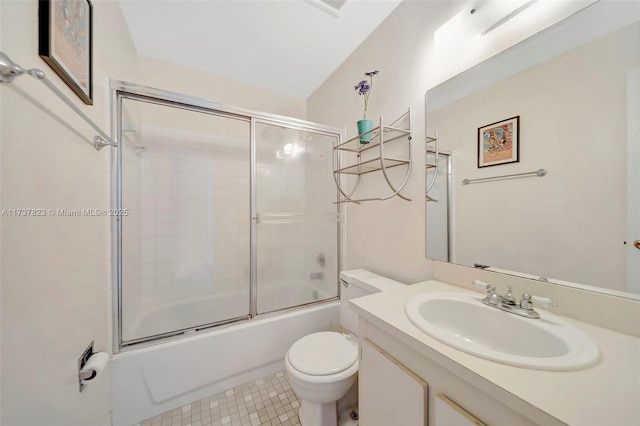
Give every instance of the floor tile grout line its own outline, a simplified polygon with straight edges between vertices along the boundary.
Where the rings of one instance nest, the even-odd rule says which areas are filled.
[[[269,426],[300,426],[298,415],[300,401],[292,390],[283,371],[253,381],[168,411],[139,423],[134,426],[256,426],[260,425]]]

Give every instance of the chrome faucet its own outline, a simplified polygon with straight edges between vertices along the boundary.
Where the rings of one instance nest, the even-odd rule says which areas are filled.
[[[536,296],[532,296],[526,292],[522,296],[522,300],[518,303],[516,298],[512,292],[511,287],[508,287],[507,294],[501,295],[496,292],[496,287],[492,285],[476,279],[473,283],[475,287],[482,290],[486,290],[486,297],[482,299],[482,303],[488,306],[496,308],[506,312],[533,319],[540,319],[540,314],[533,309],[534,303],[544,308],[548,308],[557,306],[554,302],[547,298]]]

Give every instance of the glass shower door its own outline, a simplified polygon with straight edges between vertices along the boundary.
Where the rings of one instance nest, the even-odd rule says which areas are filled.
[[[426,207],[426,257],[445,262],[453,261],[450,257],[451,250],[450,231],[451,226],[450,219],[451,191],[451,158],[449,154],[445,153],[439,153],[437,167],[426,169],[426,182],[428,187],[433,177],[433,173],[438,173],[433,184],[427,194]],[[432,157],[428,161],[433,162]]]
[[[121,141],[119,152],[121,198],[122,208],[128,210],[129,215],[121,218],[120,238],[121,250],[121,344],[134,343],[195,328],[249,317],[250,259],[250,120],[129,95],[121,98]]]
[[[338,208],[333,202],[337,199],[332,167],[332,152],[337,136],[258,122],[255,126],[256,202],[256,249],[257,313],[264,313],[337,297],[338,253]]]

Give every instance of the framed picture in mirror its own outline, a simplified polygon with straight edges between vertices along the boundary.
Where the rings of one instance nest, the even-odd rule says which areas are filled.
[[[519,162],[519,116],[516,116],[478,128],[478,168],[498,165]]]

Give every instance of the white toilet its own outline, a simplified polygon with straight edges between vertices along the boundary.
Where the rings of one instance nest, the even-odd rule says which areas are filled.
[[[292,345],[286,354],[285,361],[286,372],[292,389],[302,401],[299,413],[300,422],[304,426],[337,426],[337,402],[346,395],[357,380],[358,364],[358,341],[355,335],[324,331],[311,334],[301,338]],[[348,305],[351,299],[406,285],[361,269],[357,270],[345,271],[340,274],[341,290],[341,324],[347,333],[357,333],[358,315],[350,309]]]

